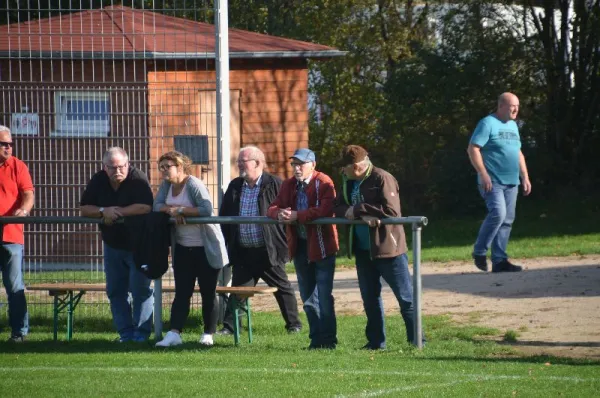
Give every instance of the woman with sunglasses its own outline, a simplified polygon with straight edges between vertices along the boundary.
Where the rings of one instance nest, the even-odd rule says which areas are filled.
[[[177,223],[172,227],[172,246],[171,250],[175,283],[175,296],[171,310],[170,330],[156,346],[167,347],[182,344],[181,333],[189,313],[191,299],[197,279],[201,294],[204,331],[200,339],[200,344],[212,347],[217,324],[217,313],[216,289],[219,270],[228,263],[228,259],[223,236],[217,224],[186,224],[185,217],[208,217],[213,215],[213,208],[208,190],[201,180],[189,174],[192,163],[189,158],[177,151],[170,151],[161,156],[158,163],[163,179],[153,206],[155,211],[165,212],[173,217]]]

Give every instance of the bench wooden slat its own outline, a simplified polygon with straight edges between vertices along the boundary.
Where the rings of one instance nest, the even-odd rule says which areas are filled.
[[[27,290],[34,291],[47,291],[51,293],[71,291],[101,292],[105,292],[107,286],[103,283],[91,284],[61,283],[44,283],[40,284],[34,284],[27,286]],[[234,294],[243,297],[251,297],[257,294],[270,294],[276,292],[278,288],[261,286],[251,287],[229,287],[217,286],[216,291],[217,293],[228,294]],[[175,288],[174,285],[165,285],[161,287],[163,292],[174,292]],[[195,286],[195,291],[199,293],[199,286]]]
[[[73,329],[73,313],[82,296],[87,292],[105,292],[106,288],[105,283],[40,283],[38,284],[32,284],[26,287],[28,291],[47,291],[49,295],[54,297],[54,320],[53,324],[54,334],[54,340],[57,341],[58,319],[59,312],[67,312],[67,341],[71,341]],[[235,322],[234,325],[234,341],[237,346],[239,343],[239,329],[237,319],[237,314],[240,309],[246,312],[248,319],[248,330],[249,342],[252,343],[252,332],[251,313],[249,299],[257,294],[268,294],[276,292],[278,288],[270,287],[222,287],[218,286],[216,289],[217,293],[227,293],[234,294],[234,299],[229,301],[233,308]],[[166,285],[161,287],[163,292],[175,292],[175,285]],[[195,291],[199,291],[199,287],[195,285]],[[161,334],[155,330],[155,339],[157,333]]]

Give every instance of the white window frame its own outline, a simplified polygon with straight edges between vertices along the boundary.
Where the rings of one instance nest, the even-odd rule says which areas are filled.
[[[86,91],[57,91],[54,96],[55,118],[55,126],[56,130],[51,133],[56,136],[81,137],[107,137],[110,132],[110,96],[108,92]],[[107,101],[107,116],[106,120],[68,120],[66,116],[66,101],[71,100],[85,100],[88,99],[99,101]]]

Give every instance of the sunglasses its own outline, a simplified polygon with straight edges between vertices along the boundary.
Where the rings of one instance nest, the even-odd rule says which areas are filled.
[[[11,142],[2,142],[4,141],[0,142],[0,146],[7,148],[13,147],[13,143]]]

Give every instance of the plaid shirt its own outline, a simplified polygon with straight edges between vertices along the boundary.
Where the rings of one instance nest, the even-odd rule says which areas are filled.
[[[242,186],[240,201],[240,208],[239,215],[248,217],[259,216],[258,199],[262,177],[262,175],[260,176],[254,187],[250,187],[248,183],[244,182]],[[261,247],[265,245],[262,227],[260,224],[240,224],[239,229],[240,245],[243,247]]]

